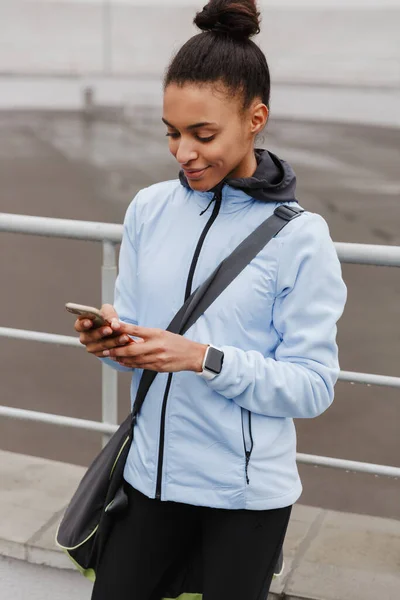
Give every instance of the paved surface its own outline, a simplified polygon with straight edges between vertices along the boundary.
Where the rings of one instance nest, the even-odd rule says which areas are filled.
[[[283,596],[289,600],[398,600],[400,587],[400,521],[324,510],[296,504],[285,543],[285,574],[273,583],[271,600]],[[24,561],[20,562],[0,560],[0,600],[44,600],[48,598],[54,600],[85,600],[90,598],[90,585],[81,577],[64,570],[72,567],[69,559],[55,547],[54,536],[62,513],[84,472],[82,467],[0,451],[0,513],[4,518],[0,522],[0,555]]]
[[[32,565],[26,562],[0,557],[0,600],[90,600],[91,584],[76,572],[61,570],[43,566]]]
[[[0,113],[0,207],[5,212],[102,221],[121,222],[128,203],[138,189],[150,183],[177,176],[174,160],[168,154],[158,113],[137,108],[126,123],[109,113],[98,116],[91,122],[74,113]],[[299,198],[305,207],[327,218],[334,240],[399,245],[400,131],[381,128],[305,123],[272,119],[262,143],[294,164],[299,180]],[[62,309],[66,300],[99,305],[101,247],[95,244],[0,234],[0,276],[2,281],[0,326],[72,334],[72,317]],[[28,342],[0,339],[1,404],[91,419],[100,419],[100,365],[82,351]],[[400,440],[398,433],[400,410],[398,390],[338,384],[335,403],[328,412],[314,421],[297,421],[298,451],[399,466]],[[342,270],[349,289],[349,301],[338,329],[342,369],[398,375],[400,303],[400,281],[396,269],[347,266]],[[304,466],[300,467],[305,489],[301,502],[325,508],[400,518],[399,481]],[[99,437],[95,434],[1,419],[0,436],[2,449],[87,465],[99,449]],[[125,415],[129,405],[128,378],[120,376],[120,419]]]

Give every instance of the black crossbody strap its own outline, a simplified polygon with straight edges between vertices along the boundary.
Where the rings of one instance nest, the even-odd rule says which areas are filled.
[[[212,274],[196,291],[192,301],[184,316],[179,333],[184,334],[218,297],[259,253],[285,226],[291,220],[299,216],[303,212],[301,209],[282,206],[276,209],[273,215],[266,220],[255,230],[226,258],[220,264]]]
[[[303,210],[298,207],[282,205],[275,209],[274,214],[267,219],[246,238],[237,247],[228,257],[224,259],[212,273],[190,296],[177,313],[167,328],[170,332],[183,335],[229,285],[273,238],[292,220],[300,216]],[[134,423],[150,387],[158,372],[144,369],[139,385],[132,414]]]

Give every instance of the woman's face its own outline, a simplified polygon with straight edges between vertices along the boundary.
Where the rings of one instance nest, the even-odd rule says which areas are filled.
[[[241,97],[231,95],[222,86],[189,84],[182,86],[172,83],[167,86],[164,94],[163,121],[167,127],[167,135],[169,139],[169,149],[183,170],[192,189],[200,191],[208,191],[229,175],[231,177],[246,177],[254,174],[256,163],[253,149],[255,136],[265,126],[269,110],[257,100],[245,113],[241,109]]]

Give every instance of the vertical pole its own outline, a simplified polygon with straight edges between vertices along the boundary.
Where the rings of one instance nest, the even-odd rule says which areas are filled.
[[[102,364],[102,422],[112,424],[117,424],[118,420],[118,385],[117,372],[109,366]],[[114,243],[104,240],[103,245],[102,285],[102,304],[113,304],[114,290],[117,272],[116,248]],[[107,443],[111,436],[105,433],[102,440],[103,446]]]
[[[111,0],[103,0],[102,20],[103,36],[103,75],[111,75],[112,71],[112,15]]]

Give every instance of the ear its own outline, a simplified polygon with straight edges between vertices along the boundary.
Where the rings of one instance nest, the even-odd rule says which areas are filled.
[[[259,134],[264,128],[268,120],[269,112],[269,108],[264,104],[259,102],[255,102],[252,106],[250,110],[251,124],[251,133],[255,135]]]

